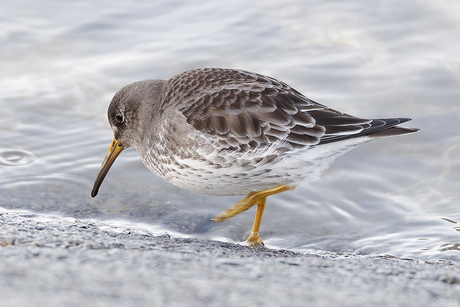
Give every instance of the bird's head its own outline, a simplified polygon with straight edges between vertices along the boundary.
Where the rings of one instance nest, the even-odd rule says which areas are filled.
[[[91,195],[94,198],[97,194],[100,186],[111,166],[122,150],[131,146],[136,147],[140,146],[143,141],[145,133],[149,130],[150,124],[155,118],[158,109],[161,93],[165,80],[146,80],[127,85],[117,92],[113,98],[108,109],[108,120],[114,133],[114,138],[104,159],[95,182]]]

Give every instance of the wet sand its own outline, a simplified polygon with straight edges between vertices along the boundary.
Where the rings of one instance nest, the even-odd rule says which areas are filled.
[[[92,222],[82,222],[72,219],[58,219],[42,218],[36,214],[2,211],[0,215],[0,280],[1,306],[243,306],[460,306],[460,266],[456,263],[442,261],[433,263],[380,256],[362,256],[321,252],[301,253],[263,248],[252,248],[235,244],[202,240],[175,238],[168,235],[156,236],[133,230],[122,230]]]

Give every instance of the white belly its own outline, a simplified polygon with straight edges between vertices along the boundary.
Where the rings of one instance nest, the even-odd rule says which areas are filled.
[[[141,155],[144,164],[153,172],[165,180],[179,187],[199,193],[214,195],[245,195],[251,192],[265,190],[283,184],[294,188],[305,180],[310,182],[318,179],[322,172],[338,157],[369,139],[368,137],[363,137],[307,148],[293,150],[275,156],[266,153],[245,153],[247,154],[213,151],[209,153],[203,152],[201,160],[186,155],[178,156],[173,159],[166,155],[162,157],[157,155],[155,163],[151,159],[151,155]]]

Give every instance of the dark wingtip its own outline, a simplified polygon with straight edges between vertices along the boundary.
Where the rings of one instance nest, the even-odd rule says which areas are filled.
[[[324,138],[320,141],[319,145],[335,142],[358,137],[367,136],[372,138],[377,137],[383,137],[400,135],[414,133],[420,129],[414,128],[409,128],[397,126],[401,124],[413,120],[410,118],[388,118],[386,119],[371,119],[370,126],[365,128],[360,132],[356,134],[344,135],[333,136],[328,138]]]
[[[410,118],[396,118],[400,121],[399,122],[398,124],[399,124],[413,120]]]
[[[373,138],[382,137],[396,136],[398,135],[411,134],[416,132],[420,130],[417,128],[409,128],[397,126],[391,128],[373,133],[369,135],[369,136]]]
[[[419,131],[421,129],[417,128],[412,128],[396,126],[393,128],[398,128],[403,129],[407,131],[407,133],[414,133]],[[410,118],[400,118],[401,122],[398,125],[402,123],[407,122],[413,120]]]

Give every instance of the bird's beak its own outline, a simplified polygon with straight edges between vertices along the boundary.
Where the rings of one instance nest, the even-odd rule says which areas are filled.
[[[105,157],[100,169],[92,190],[91,195],[93,197],[97,196],[98,190],[111,166],[117,157],[121,152],[124,148],[119,141],[118,141],[114,138]]]

